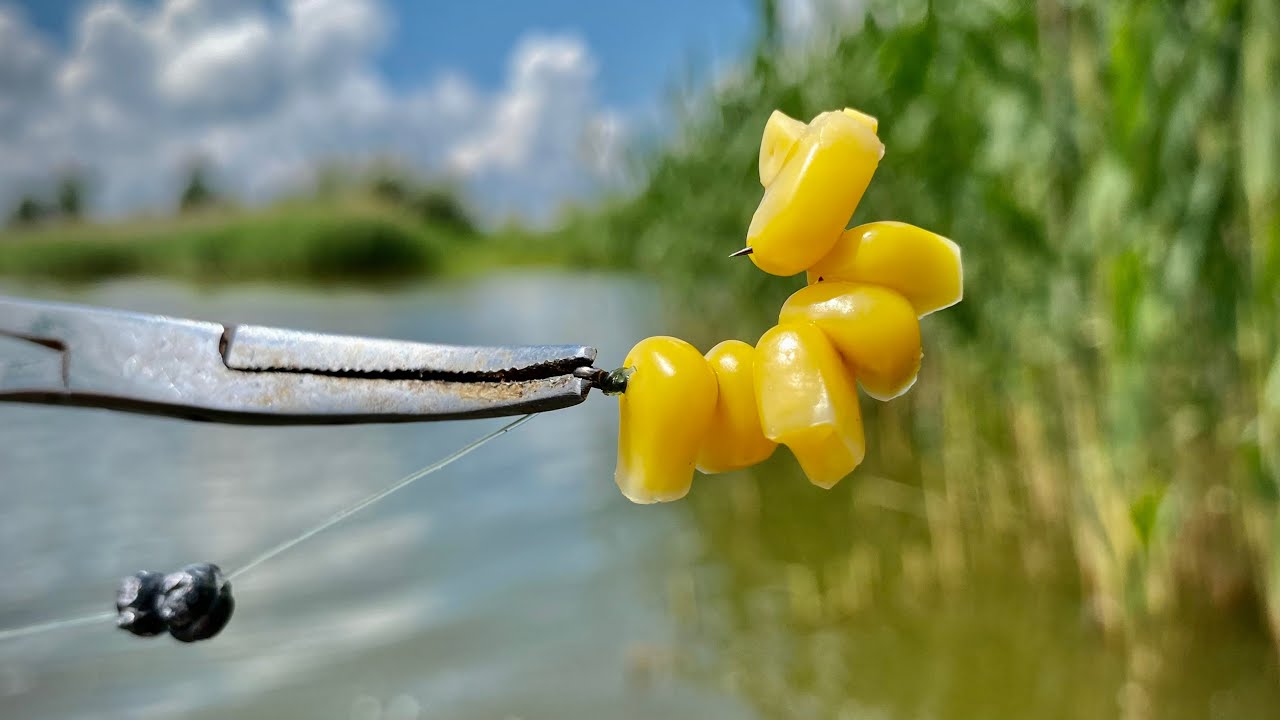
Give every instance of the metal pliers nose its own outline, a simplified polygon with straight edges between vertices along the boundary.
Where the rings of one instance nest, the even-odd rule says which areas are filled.
[[[404,422],[505,416],[542,412],[576,405],[584,400],[593,384],[595,348],[572,345],[494,346],[455,346],[326,334],[248,325],[221,324],[73,305],[0,297],[0,334],[39,345],[36,361],[6,363],[0,356],[0,400],[92,407],[227,423],[272,425]]]

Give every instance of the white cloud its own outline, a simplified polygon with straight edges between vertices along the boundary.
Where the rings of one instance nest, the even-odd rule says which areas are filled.
[[[799,44],[814,40],[814,36],[824,32],[831,35],[833,29],[850,20],[862,16],[866,10],[864,0],[781,0],[778,4],[779,23],[784,39],[793,44]]]
[[[449,166],[463,176],[480,179],[507,207],[519,207],[530,188],[502,184],[501,179],[514,173],[531,173],[530,181],[581,193],[617,164],[617,127],[620,121],[612,114],[595,111],[590,82],[595,69],[584,45],[571,39],[533,36],[519,44],[512,56],[508,85],[478,126],[449,153]],[[598,147],[592,152],[586,151],[593,142]]]
[[[97,209],[110,215],[171,208],[186,162],[199,155],[212,161],[225,188],[246,201],[261,201],[306,183],[319,163],[390,157],[427,173],[448,174],[470,188],[476,204],[496,215],[518,214],[541,220],[565,200],[581,196],[618,176],[622,127],[618,114],[600,106],[594,94],[595,66],[588,48],[574,36],[529,36],[514,47],[505,85],[493,93],[480,90],[456,72],[404,92],[390,88],[374,62],[386,39],[391,22],[378,0],[285,0],[270,13],[256,0],[167,0],[146,9],[117,0],[95,0],[78,19],[69,49],[59,52],[16,11],[0,4],[0,158],[0,206],[12,204],[21,193],[48,181],[61,167],[76,166],[93,173]]]
[[[53,77],[54,67],[53,53],[47,45],[31,35],[19,20],[0,11],[0,141],[15,133],[28,105],[40,102],[48,91]]]
[[[158,81],[161,97],[177,108],[215,114],[262,107],[270,101],[268,96],[278,91],[278,75],[272,55],[275,50],[270,29],[261,19],[247,18],[203,34],[173,56],[168,65],[160,70]]]

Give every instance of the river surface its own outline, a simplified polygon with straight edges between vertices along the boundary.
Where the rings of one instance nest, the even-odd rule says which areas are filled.
[[[703,479],[689,502],[637,507],[619,496],[612,479],[617,422],[614,401],[595,394],[582,406],[540,416],[446,469],[264,564],[235,582],[236,613],[222,636],[194,645],[129,636],[106,622],[0,642],[0,718],[349,718],[363,720],[625,718],[1231,718],[1280,716],[1276,663],[1269,642],[1249,624],[1198,628],[1126,653],[1091,629],[1075,583],[1005,569],[1001,554],[975,564],[946,592],[914,589],[911,569],[921,566],[919,535],[928,528],[906,500],[861,503],[836,530],[807,518],[813,503],[859,503],[853,491],[769,490],[795,474],[775,472],[784,454],[755,476]],[[246,428],[64,408],[0,404],[0,629],[111,609],[118,578],[142,568],[165,571],[209,560],[230,569],[501,424],[502,420],[328,428]],[[246,287],[208,290],[129,280],[77,290],[7,284],[0,292],[207,319],[449,343],[584,343],[600,348],[600,366],[615,367],[636,338],[675,331],[651,288],[624,278],[526,272],[384,292]],[[839,613],[813,597],[845,577]]]

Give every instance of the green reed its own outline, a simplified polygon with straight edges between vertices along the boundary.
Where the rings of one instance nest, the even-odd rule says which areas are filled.
[[[1091,614],[1109,632],[1132,640],[1145,624],[1197,605],[1280,627],[1280,313],[1280,9],[1265,0],[966,2],[873,2],[867,13],[829,39],[795,51],[763,40],[740,76],[683,107],[679,137],[646,166],[650,180],[639,196],[577,217],[557,239],[567,257],[586,265],[640,269],[667,281],[708,319],[695,332],[715,341],[729,328],[754,341],[798,281],[764,276],[745,260],[732,260],[760,194],[755,168],[760,131],[773,108],[803,118],[848,104],[878,116],[887,154],[853,222],[898,218],[946,234],[965,249],[966,297],[963,304],[925,320],[926,375],[907,399],[867,409],[872,454],[864,473],[889,477],[930,499],[922,560],[941,581],[963,571],[966,556],[995,536],[1017,536],[1031,552],[1068,547]],[[835,562],[855,562],[857,541],[842,532],[832,543]]]

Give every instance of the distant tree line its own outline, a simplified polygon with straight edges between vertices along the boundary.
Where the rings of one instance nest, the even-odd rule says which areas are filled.
[[[331,164],[319,168],[314,192],[319,197],[333,197],[343,195],[363,195],[371,197],[378,202],[401,209],[429,225],[449,229],[462,234],[476,233],[477,227],[474,215],[464,199],[464,194],[457,186],[443,181],[427,179],[394,160],[381,160],[363,168]]]
[[[313,193],[315,198],[331,198],[338,195],[361,195],[405,211],[427,224],[452,230],[463,235],[476,232],[476,224],[458,189],[445,183],[427,181],[395,163],[379,162],[360,170],[332,165],[321,167]],[[31,226],[47,222],[75,222],[81,220],[88,208],[89,184],[83,172],[67,171],[62,174],[50,193],[30,191],[23,194],[9,212],[9,224],[18,227]],[[211,165],[205,159],[195,158],[186,165],[184,182],[175,198],[175,210],[180,213],[192,213],[224,205],[227,197],[218,188]]]
[[[202,161],[194,161],[188,166],[187,177],[183,188],[178,198],[178,211],[182,213],[192,212],[215,205],[220,201],[220,195],[215,189],[210,178],[210,172],[206,163]]]
[[[88,207],[90,185],[85,174],[79,170],[63,172],[51,192],[28,191],[22,194],[12,208],[9,215],[9,225],[21,227],[56,221],[75,222],[82,219]],[[176,209],[181,213],[192,212],[219,204],[222,197],[213,184],[208,163],[197,159],[188,163],[182,188],[176,199]]]
[[[20,197],[12,211],[10,220],[12,225],[32,225],[46,220],[57,219],[76,221],[82,217],[84,211],[88,185],[86,179],[81,173],[72,171],[62,174],[51,196],[43,197],[34,193],[27,193]]]
[[[464,205],[459,192],[447,186],[425,184],[408,175],[393,172],[375,172],[368,184],[370,192],[376,199],[404,209],[417,216],[428,224],[445,227],[463,233],[474,233],[475,225],[470,213]]]

